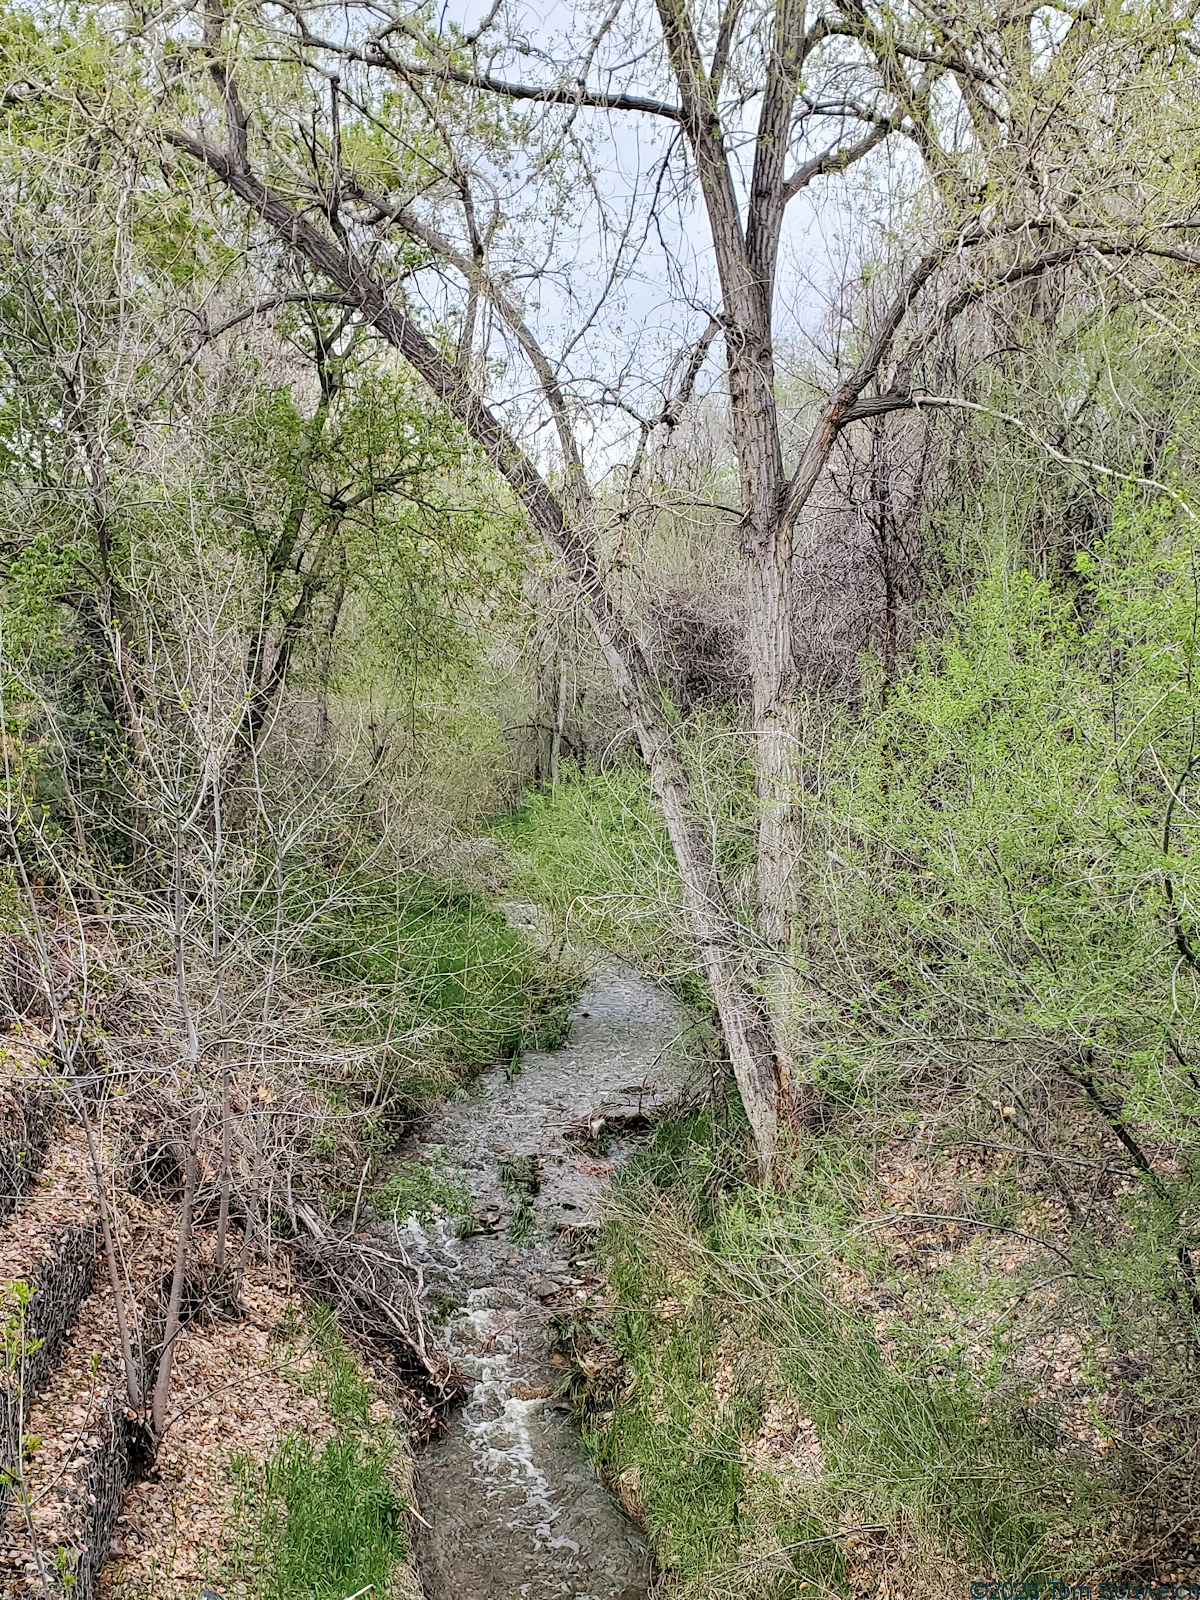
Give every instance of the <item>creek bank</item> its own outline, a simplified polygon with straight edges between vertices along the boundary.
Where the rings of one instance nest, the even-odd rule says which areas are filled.
[[[453,1361],[473,1387],[453,1423],[418,1457],[418,1565],[428,1600],[560,1600],[644,1600],[651,1579],[651,1558],[644,1539],[604,1488],[574,1424],[570,1402],[561,1394],[565,1365],[555,1349],[555,1318],[588,1305],[588,1254],[612,1171],[633,1146],[618,1133],[600,1154],[579,1141],[592,1125],[648,1119],[676,1104],[687,1084],[687,1012],[677,1000],[624,965],[604,961],[591,972],[575,1008],[567,1041],[557,1050],[530,1054],[515,1075],[499,1067],[481,1079],[471,1096],[446,1107],[405,1147],[405,1157],[461,1172],[483,1230],[461,1238],[449,1218],[396,1223],[406,1249],[422,1276],[427,1303],[442,1320],[442,1338]]]

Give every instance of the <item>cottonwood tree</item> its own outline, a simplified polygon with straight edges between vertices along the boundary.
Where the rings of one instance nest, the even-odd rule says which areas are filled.
[[[469,29],[399,5],[328,7],[296,1],[228,10],[213,0],[165,25],[130,19],[129,34],[159,75],[152,128],[184,184],[203,172],[254,221],[250,244],[279,251],[336,293],[411,365],[502,475],[576,591],[630,720],[673,847],[686,909],[763,1165],[771,1166],[783,1125],[807,1112],[810,1095],[789,1056],[778,978],[792,937],[794,635],[797,531],[838,439],[862,420],[960,398],[936,392],[937,358],[961,316],[1031,285],[1051,305],[1068,279],[1123,282],[1134,295],[1169,292],[1172,274],[1192,267],[1193,196],[1171,164],[1172,127],[1192,103],[1189,17],[1134,7],[967,5],[904,7],[877,0],[731,0],[719,10],[681,0],[619,0],[601,13],[578,12],[560,40],[499,1]],[[691,799],[677,724],[622,594],[612,523],[645,493],[646,441],[669,431],[714,371],[724,393],[739,489],[735,515],[744,576],[757,820],[753,927],[740,916]],[[854,208],[855,173],[881,172],[912,201],[904,230],[875,244],[875,268],[845,300],[851,313],[825,357],[822,389],[803,416],[780,417],[776,364],[791,282],[782,271],[789,210],[813,189],[839,184],[843,210]],[[603,491],[615,414],[634,421],[622,498]],[[658,341],[626,334],[638,278],[655,277]],[[601,279],[589,302],[577,268],[589,249]],[[571,189],[583,229],[566,224]]]

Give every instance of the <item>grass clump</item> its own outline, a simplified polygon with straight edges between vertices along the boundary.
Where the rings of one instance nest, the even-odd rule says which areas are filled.
[[[439,1214],[453,1219],[466,1216],[472,1211],[472,1198],[469,1188],[462,1179],[438,1171],[424,1163],[410,1162],[391,1174],[388,1179],[371,1193],[369,1204],[372,1216],[400,1221],[413,1218],[426,1224]]]
[[[387,1597],[394,1570],[407,1554],[406,1501],[399,1487],[406,1465],[402,1439],[394,1428],[371,1422],[372,1389],[339,1336],[329,1307],[316,1307],[311,1314],[296,1356],[316,1355],[315,1361],[298,1361],[294,1376],[305,1392],[319,1395],[336,1427],[333,1436],[320,1445],[296,1430],[285,1436],[264,1462],[238,1455],[230,1461],[235,1490],[231,1526],[229,1578],[246,1584],[262,1600],[340,1600],[372,1585],[377,1596]]]
[[[536,1155],[523,1155],[501,1161],[499,1168],[500,1181],[505,1192],[514,1202],[508,1225],[508,1237],[515,1243],[524,1243],[532,1237],[536,1226],[536,1217],[531,1201],[540,1192],[541,1180],[539,1160]]]
[[[336,1425],[343,1431],[367,1428],[374,1394],[359,1364],[341,1337],[333,1311],[327,1304],[319,1303],[308,1308],[303,1324],[297,1324],[291,1331],[301,1340],[294,1348],[295,1359],[290,1375],[304,1393],[318,1397]],[[301,1361],[303,1356],[315,1356],[315,1360]]]
[[[386,1595],[393,1570],[405,1555],[404,1504],[388,1475],[395,1442],[369,1443],[352,1437],[336,1436],[319,1448],[297,1431],[288,1435],[265,1462],[234,1461],[238,1490],[236,1511],[243,1524],[249,1557],[257,1577],[256,1587],[263,1600],[341,1600],[372,1584],[377,1594]]]

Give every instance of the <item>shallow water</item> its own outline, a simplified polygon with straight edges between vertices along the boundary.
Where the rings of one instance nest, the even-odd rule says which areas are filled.
[[[428,1600],[644,1600],[652,1567],[644,1540],[597,1477],[574,1425],[569,1402],[555,1396],[565,1369],[554,1361],[546,1308],[540,1296],[583,1300],[587,1290],[575,1287],[609,1182],[608,1170],[631,1146],[618,1143],[602,1159],[581,1150],[564,1131],[602,1106],[653,1108],[676,1098],[685,1076],[685,1011],[673,998],[624,967],[608,964],[594,970],[578,1002],[567,1041],[559,1050],[529,1055],[514,1078],[501,1069],[484,1077],[470,1097],[446,1108],[405,1153],[459,1170],[469,1183],[480,1215],[496,1215],[495,1231],[460,1240],[448,1226],[403,1225],[404,1244],[423,1272],[431,1304],[450,1308],[441,1332],[452,1358],[474,1387],[446,1433],[423,1453],[417,1466],[420,1513],[431,1527],[420,1531],[419,1567]],[[531,1231],[521,1243],[508,1237],[516,1201],[501,1183],[500,1163],[537,1156],[541,1191],[529,1198]]]

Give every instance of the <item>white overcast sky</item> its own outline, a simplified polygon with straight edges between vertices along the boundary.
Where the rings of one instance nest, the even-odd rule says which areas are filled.
[[[705,327],[704,303],[713,303],[711,253],[704,215],[694,201],[685,211],[670,206],[640,252],[637,267],[570,351],[565,366],[581,396],[625,376],[628,395],[640,408],[654,409],[654,387],[689,333],[694,336]],[[864,211],[880,221],[894,187],[885,181],[890,157],[883,152],[872,169],[856,169],[851,182],[823,180],[792,202],[785,227],[777,303],[778,342],[802,355],[827,324],[832,298],[859,254],[855,232]],[[575,223],[559,236],[554,254],[558,271],[526,286],[531,318],[551,353],[562,353],[606,283],[607,250],[592,203],[582,203]],[[596,166],[604,199],[618,212],[660,159],[673,129],[668,123],[627,113],[582,111],[578,125],[596,140]],[[532,53],[497,61],[499,75],[531,81],[554,81],[553,61],[573,57],[567,41],[584,39],[596,21],[593,6],[575,7],[570,0],[515,1],[506,14],[511,33],[527,39]],[[446,0],[440,13],[444,20],[472,29],[487,11],[489,0]],[[606,455],[625,430],[614,413],[595,441],[607,434]],[[643,90],[651,86],[626,72],[620,86]],[[706,382],[717,382],[719,347],[710,359]],[[652,18],[654,0],[628,0]],[[590,82],[616,86],[593,69]]]

